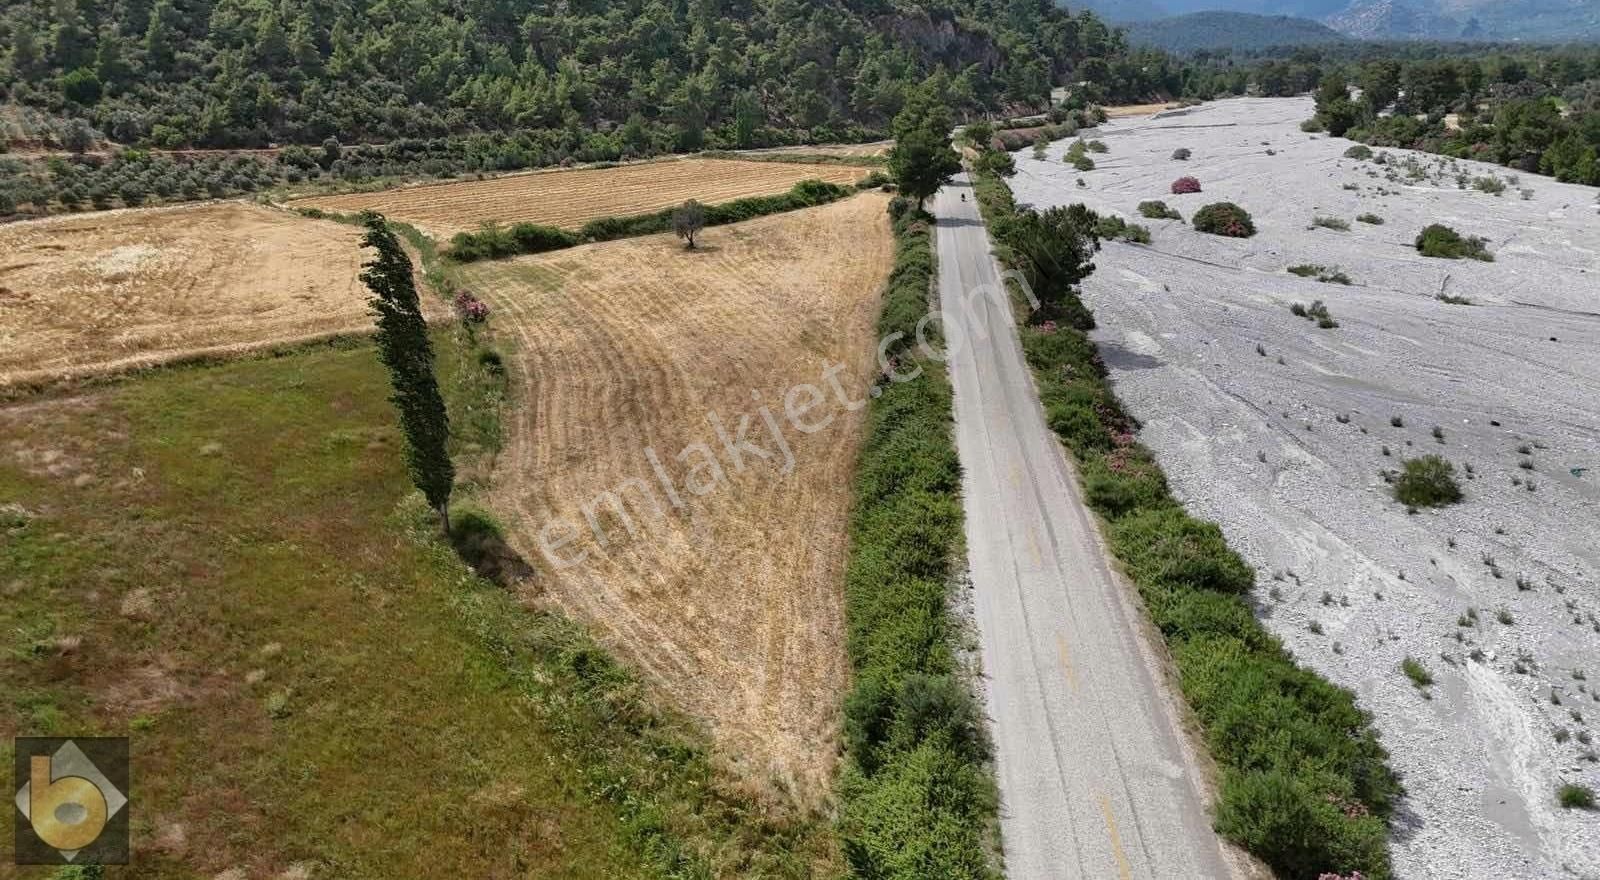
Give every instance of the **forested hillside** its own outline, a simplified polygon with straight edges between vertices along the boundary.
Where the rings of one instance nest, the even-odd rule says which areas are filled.
[[[1600,185],[1600,46],[1526,47],[1510,44],[1421,43],[1351,43],[1297,49],[1280,57],[1251,57],[1242,54],[1201,53],[1183,68],[1182,96],[1204,99],[1246,93],[1275,97],[1317,92],[1317,118],[1307,127],[1379,146],[1401,147],[1499,163],[1523,171],[1550,175],[1567,182]]]
[[[1600,185],[1600,49],[1573,50],[1404,61],[1374,59],[1360,65],[1336,65],[1321,76],[1317,94],[1317,123],[1332,133],[1379,146],[1396,146],[1497,163],[1526,172],[1547,174],[1566,182]],[[1352,84],[1360,86],[1360,97],[1352,100],[1347,89]]]
[[[744,147],[881,132],[903,103],[907,89],[936,74],[954,111],[1043,107],[1052,84],[1092,78],[1110,99],[1137,99],[1159,90],[1165,68],[1129,56],[1121,36],[1089,12],[1072,13],[1040,0],[412,0],[31,0],[9,4],[0,21],[0,77],[14,102],[84,118],[117,143],[162,146],[244,147],[271,143],[372,142],[518,129],[547,132],[538,149],[594,159],[715,146]]]

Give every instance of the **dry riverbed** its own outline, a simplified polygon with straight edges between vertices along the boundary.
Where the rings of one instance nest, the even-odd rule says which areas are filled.
[[[1087,173],[1061,162],[1069,142],[1054,143],[1043,161],[1018,153],[1017,201],[1042,206],[1080,202],[1151,227],[1153,245],[1108,244],[1084,289],[1101,325],[1095,335],[1117,385],[1181,498],[1197,514],[1215,519],[1259,573],[1258,612],[1299,658],[1356,693],[1376,720],[1409,792],[1396,819],[1396,875],[1409,878],[1555,877],[1600,875],[1600,821],[1593,812],[1560,809],[1555,792],[1565,782],[1600,789],[1600,731],[1600,397],[1600,229],[1595,190],[1481,164],[1388,149],[1386,163],[1343,158],[1352,142],[1298,130],[1313,109],[1306,99],[1246,99],[1108,123],[1090,135],[1110,147]],[[1394,500],[1382,472],[1432,452],[1453,462],[1466,498],[1456,506],[1411,512]],[[1141,219],[1137,204],[1159,198],[1188,218],[1205,203],[1234,200],[1253,213],[1259,234],[1243,240],[1199,234],[1182,221]],[[1487,239],[1495,262],[1423,258],[1411,245],[1421,228],[1435,221]],[[1323,300],[1339,327],[1323,329],[1289,309]],[[1345,273],[1349,286],[1289,274],[1288,267],[1311,264]],[[1180,174],[1198,177],[1205,192],[1174,197],[1168,187]],[[1407,656],[1425,666],[1433,683],[1419,687],[1400,670]],[[1500,196],[1476,190],[1471,181],[1493,175],[1507,186]],[[1318,216],[1345,221],[1347,230],[1312,225]],[[1194,151],[1188,162],[1171,158],[1180,146]]]

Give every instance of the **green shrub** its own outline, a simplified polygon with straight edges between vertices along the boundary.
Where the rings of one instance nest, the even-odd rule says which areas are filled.
[[[1086,156],[1081,155],[1071,160],[1075,169],[1082,172],[1086,172],[1094,170],[1096,166],[1094,161]]]
[[[1192,154],[1191,150],[1187,148],[1179,148],[1173,151],[1171,158],[1176,161],[1186,161],[1191,158]]]
[[[1164,201],[1154,200],[1141,202],[1138,207],[1141,216],[1151,219],[1166,219],[1183,220],[1182,215],[1176,210],[1169,207]]]
[[[1199,589],[1225,593],[1241,594],[1249,591],[1254,583],[1253,573],[1227,545],[1217,525],[1189,517],[1180,507],[1163,507],[1128,515],[1112,525],[1111,542],[1133,578],[1156,587]]]
[[[1296,774],[1278,770],[1242,772],[1226,771],[1223,776],[1215,826],[1222,834],[1234,840],[1275,868],[1278,876],[1289,878],[1319,878],[1330,872],[1359,874],[1365,878],[1388,878],[1387,830],[1382,820],[1372,815],[1347,816],[1341,809],[1339,800],[1324,793],[1323,786],[1336,783],[1331,774]]]
[[[1296,302],[1290,306],[1290,311],[1295,315],[1315,322],[1320,329],[1333,329],[1339,326],[1338,322],[1332,318],[1331,314],[1324,303],[1320,300],[1315,300],[1309,307]]]
[[[1596,805],[1596,799],[1593,790],[1585,786],[1577,784],[1563,784],[1558,791],[1557,800],[1559,805],[1565,809],[1575,809],[1594,810]]]
[[[1393,490],[1397,500],[1411,507],[1438,506],[1456,503],[1463,499],[1462,493],[1454,477],[1454,466],[1448,461],[1435,453],[1417,458],[1406,460],[1402,472],[1395,481]]]
[[[1108,148],[1106,144],[1099,140],[1092,140],[1087,142],[1086,147],[1089,152],[1098,153],[1108,153]]]
[[[1381,216],[1371,213],[1362,213],[1356,218],[1358,222],[1374,225],[1383,225],[1385,221]]]
[[[1401,667],[1402,671],[1411,681],[1415,687],[1422,688],[1432,685],[1434,680],[1431,674],[1421,663],[1411,656],[1406,656],[1402,662]]]
[[[1109,214],[1101,217],[1095,226],[1095,232],[1101,239],[1114,240],[1121,240],[1141,244],[1148,244],[1152,240],[1148,229],[1141,225],[1129,223],[1120,216]]]
[[[1287,267],[1287,272],[1301,277],[1314,278],[1324,283],[1331,283],[1349,285],[1353,283],[1348,275],[1336,267],[1330,267],[1314,264],[1302,264]],[[1295,312],[1303,317],[1306,316],[1300,312]]]
[[[1345,158],[1365,161],[1370,160],[1373,156],[1373,151],[1367,146],[1363,144],[1357,144],[1347,149],[1344,154]]]
[[[1192,226],[1199,231],[1222,236],[1243,238],[1253,236],[1256,231],[1252,218],[1246,210],[1231,202],[1220,202],[1207,205],[1195,214],[1191,222]]]
[[[1348,231],[1350,227],[1349,222],[1339,218],[1318,215],[1313,218],[1313,227],[1332,229],[1338,231]]]
[[[1494,195],[1500,195],[1506,190],[1506,184],[1497,177],[1492,176],[1484,176],[1474,179],[1473,186],[1478,191]]]
[[[1449,259],[1468,258],[1491,262],[1493,258],[1486,249],[1486,240],[1475,236],[1464,238],[1450,227],[1440,224],[1432,224],[1424,229],[1419,235],[1415,243],[1416,249],[1425,256]]]

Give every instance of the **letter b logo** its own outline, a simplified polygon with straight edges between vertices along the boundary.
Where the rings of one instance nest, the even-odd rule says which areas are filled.
[[[128,864],[128,740],[124,738],[64,738],[18,737],[14,754],[15,860],[17,864]]]
[[[105,828],[108,819],[106,798],[94,782],[79,776],[67,776],[51,781],[52,757],[35,755],[30,757],[30,818],[35,832],[44,843],[55,849],[73,851],[83,849],[96,840]]]

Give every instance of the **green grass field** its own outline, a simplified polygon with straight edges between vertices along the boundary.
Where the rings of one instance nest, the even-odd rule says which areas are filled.
[[[831,839],[816,820],[789,819],[725,793],[696,730],[649,710],[637,684],[569,622],[518,606],[506,593],[471,574],[441,540],[406,479],[386,377],[367,343],[344,343],[221,365],[164,370],[69,397],[28,401],[0,412],[0,765],[9,766],[12,735],[130,735],[135,873],[142,877],[208,877],[236,867],[247,876],[273,876],[300,863],[314,877],[621,877],[804,876],[833,860]],[[453,334],[440,334],[444,385],[458,390],[476,362]],[[9,841],[11,809],[0,832]]]

